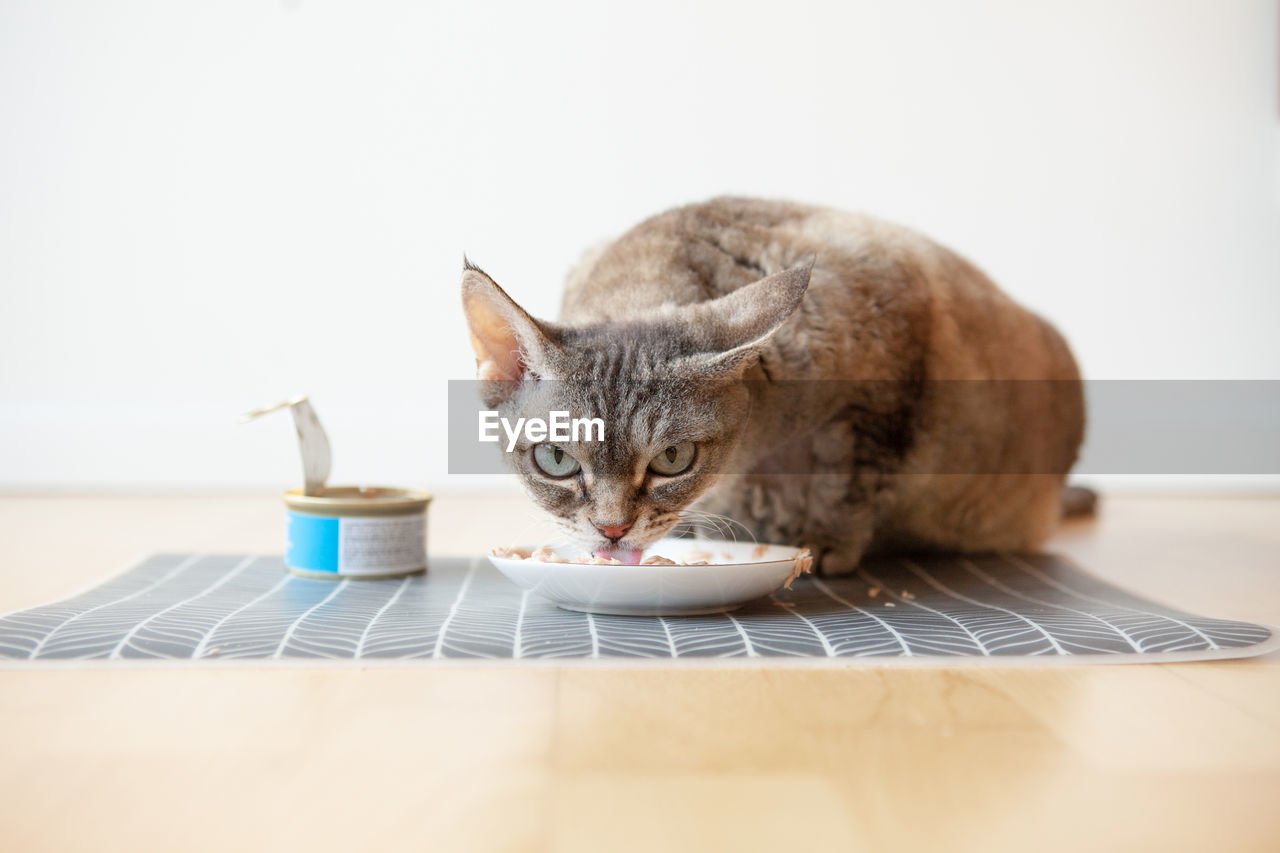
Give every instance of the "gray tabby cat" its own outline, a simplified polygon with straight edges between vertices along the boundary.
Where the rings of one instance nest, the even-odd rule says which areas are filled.
[[[861,215],[784,202],[723,198],[663,212],[586,256],[568,278],[561,317],[556,324],[531,318],[481,269],[466,263],[461,290],[485,402],[511,421],[560,409],[606,421],[606,442],[518,443],[510,458],[530,497],[554,517],[566,536],[591,550],[628,561],[679,523],[686,508],[722,514],[747,527],[761,541],[810,546],[827,574],[848,573],[868,550],[930,548],[965,552],[1026,550],[1045,540],[1062,513],[1062,485],[1083,437],[1084,409],[1078,369],[1064,340],[1049,324],[1013,302],[966,259],[912,231]]]

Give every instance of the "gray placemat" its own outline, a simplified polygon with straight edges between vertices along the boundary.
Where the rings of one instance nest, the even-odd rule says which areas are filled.
[[[1262,625],[1202,617],[1173,610],[1122,591],[1053,556],[956,558],[924,557],[867,562],[853,577],[833,579],[802,578],[793,586],[726,615],[663,618],[590,615],[562,610],[508,582],[482,558],[434,558],[428,574],[394,580],[310,580],[286,574],[279,556],[158,554],[89,590],[62,601],[0,617],[0,658],[18,661],[273,659],[610,659],[631,658],[886,659],[907,658],[1081,662],[1157,661],[1238,657],[1261,653],[1276,644],[1271,631]]]

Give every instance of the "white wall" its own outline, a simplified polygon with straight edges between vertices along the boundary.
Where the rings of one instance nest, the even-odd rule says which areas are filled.
[[[288,418],[236,428],[237,412],[298,391],[310,391],[335,443],[335,479],[423,483],[441,490],[470,484],[445,478],[444,382],[472,371],[455,290],[464,249],[536,313],[554,314],[560,280],[581,249],[664,207],[724,192],[781,196],[875,212],[922,228],[972,257],[1018,298],[1051,317],[1067,333],[1090,377],[1280,377],[1280,132],[1277,125],[1277,6],[1273,1],[867,2],[426,3],[82,2],[0,4],[0,483],[13,487],[285,485],[298,478]]]

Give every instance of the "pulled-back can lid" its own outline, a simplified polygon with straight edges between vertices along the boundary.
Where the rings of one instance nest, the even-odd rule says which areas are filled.
[[[404,515],[423,512],[432,498],[430,493],[421,489],[389,487],[337,486],[325,486],[316,494],[306,495],[303,489],[294,489],[285,493],[284,500],[287,507],[293,511],[315,515],[366,516],[391,515]]]

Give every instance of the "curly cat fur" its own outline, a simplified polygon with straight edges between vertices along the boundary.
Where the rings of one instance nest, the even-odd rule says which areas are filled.
[[[566,448],[583,459],[584,475],[574,488],[545,481],[518,448],[513,461],[533,499],[562,521],[566,534],[598,547],[595,523],[635,519],[630,545],[641,547],[669,530],[689,504],[742,522],[761,540],[811,546],[824,573],[847,573],[868,550],[934,548],[969,552],[1026,550],[1044,541],[1061,514],[1060,491],[1083,437],[1084,411],[1078,369],[1064,340],[1049,324],[1012,301],[966,259],[915,232],[862,215],[784,202],[721,198],[661,213],[587,255],[568,277],[560,320],[553,324],[531,319],[479,270],[464,271],[463,290],[482,379],[496,380],[490,402],[515,414],[555,403],[629,426],[605,448]],[[700,440],[700,467],[681,484],[648,481],[643,468],[662,441]],[[1052,380],[1019,384],[1019,394],[974,394],[970,382],[940,380]],[[509,382],[537,376],[562,383]]]

